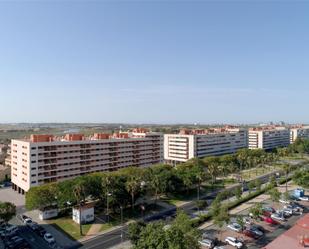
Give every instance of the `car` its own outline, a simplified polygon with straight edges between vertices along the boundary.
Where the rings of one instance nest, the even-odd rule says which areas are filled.
[[[223,246],[216,246],[212,249],[225,249],[225,247]]]
[[[287,216],[292,216],[294,212],[293,213],[293,209],[287,208],[283,208],[282,211],[283,213],[289,215]]]
[[[262,214],[267,217],[270,217],[272,213],[273,212],[269,212],[265,210],[261,211],[264,212]]]
[[[34,231],[38,230],[39,228],[39,226],[36,222],[32,222],[32,224],[29,224],[30,229]]]
[[[252,223],[252,221],[250,217],[243,217],[243,222],[248,225],[251,225]]]
[[[31,220],[31,218],[27,216],[22,214],[22,216],[21,214],[18,218],[24,223],[26,223],[27,220]]]
[[[18,227],[14,225],[8,225],[6,228],[1,230],[0,233],[0,237],[4,238],[5,237],[11,237],[17,233],[18,231]]]
[[[259,236],[255,233],[252,231],[248,229],[247,229],[243,231],[243,234],[251,238],[257,239],[261,236]]]
[[[273,208],[268,206],[266,206],[261,209],[264,211],[266,211],[270,213],[274,213],[277,211]]]
[[[281,221],[285,221],[285,219],[283,215],[283,213],[274,213],[276,214],[272,214],[271,217],[273,219]]]
[[[232,230],[237,232],[241,232],[242,228],[238,223],[234,222],[232,223],[230,223],[227,227]]]
[[[239,249],[243,247],[243,243],[241,241],[236,238],[232,237],[226,237],[225,240],[225,242],[234,247],[235,247]]]
[[[49,242],[47,243],[51,243],[55,242],[55,240],[53,236],[51,236],[53,235],[49,233],[45,233],[44,237],[45,241]]]
[[[309,201],[309,197],[307,196],[301,196],[303,197],[298,197],[299,200],[304,201]]]
[[[270,217],[263,217],[263,221],[265,221],[265,222],[273,225],[277,225],[279,223],[272,218]]]
[[[200,240],[199,243],[201,246],[209,248],[213,248],[214,246],[214,242],[212,240],[208,239],[202,239],[204,240]]]
[[[248,230],[254,233],[259,237],[263,236],[264,232],[263,232],[260,230],[252,226],[251,226],[245,230]]]
[[[7,241],[6,246],[6,248],[13,249],[23,249],[30,248],[30,246],[28,242],[24,239],[19,236],[15,236],[11,238]]]
[[[279,199],[279,202],[285,204],[290,204],[290,201],[285,199]]]
[[[38,227],[35,231],[39,236],[44,237],[44,236],[47,232],[43,227],[39,226]]]
[[[256,224],[252,224],[250,227],[250,228],[261,231],[263,233],[265,233],[265,230],[263,226]]]
[[[289,218],[291,215],[289,213],[285,212],[282,210],[276,210],[278,211],[274,214],[278,214],[278,215],[283,217],[284,218]]]
[[[292,204],[288,205],[286,205],[285,204],[284,209],[292,209],[293,213],[301,213],[303,212],[303,208],[298,205]]]

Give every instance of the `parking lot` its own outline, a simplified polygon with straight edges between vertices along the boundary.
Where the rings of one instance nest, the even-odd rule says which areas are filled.
[[[227,225],[221,228],[221,229],[214,225],[207,227],[208,228],[201,231],[204,233],[205,238],[208,238],[212,240],[218,239],[217,246],[221,246],[225,249],[235,249],[236,247],[229,245],[225,242],[225,238],[229,237],[233,237],[238,239],[244,245],[240,248],[256,249],[261,248],[269,243],[276,238],[281,234],[293,226],[296,222],[296,221],[307,213],[309,209],[309,201],[299,201],[295,202],[304,208],[302,213],[293,214],[284,221],[273,219],[278,224],[270,224],[264,221],[260,220],[256,221],[257,220],[250,219],[252,224],[260,226],[264,234],[255,239],[247,236],[242,233],[244,232],[237,232],[227,227]],[[269,200],[267,200],[262,203],[264,207],[272,207],[276,210],[282,209],[286,204],[280,203],[274,203]],[[236,214],[239,216],[248,217],[249,209],[248,209]],[[236,222],[236,218],[232,216],[230,224],[234,221]],[[205,246],[201,248],[210,248]],[[250,227],[250,225],[247,226]]]

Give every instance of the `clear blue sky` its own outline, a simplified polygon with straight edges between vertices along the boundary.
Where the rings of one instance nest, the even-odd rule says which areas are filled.
[[[220,2],[152,2],[146,1],[98,2],[36,2],[0,3],[0,122],[115,122],[162,123],[193,122],[208,123],[224,122],[229,123],[268,121],[309,122],[308,110],[309,102],[309,2],[282,1],[262,2],[230,1]]]

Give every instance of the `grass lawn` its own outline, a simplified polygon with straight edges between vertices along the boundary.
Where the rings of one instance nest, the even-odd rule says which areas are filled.
[[[52,220],[49,221],[49,224],[53,225],[55,228],[65,233],[70,237],[76,240],[80,239],[83,236],[80,236],[79,228],[79,224],[75,223],[72,219],[71,217],[64,217],[60,218]],[[93,224],[84,224],[86,225],[82,225],[83,234],[87,234],[87,233],[92,225]]]

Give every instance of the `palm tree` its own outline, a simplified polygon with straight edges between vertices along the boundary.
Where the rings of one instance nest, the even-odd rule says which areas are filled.
[[[204,162],[207,169],[207,170],[211,176],[212,180],[212,184],[214,184],[218,175],[219,171],[219,158],[214,156],[210,156],[212,157],[207,157],[203,159]]]
[[[83,235],[82,230],[82,224],[81,215],[82,217],[81,210],[81,204],[84,199],[85,199],[85,195],[84,186],[81,182],[79,182],[74,186],[73,191],[74,195],[77,202],[79,206],[79,221],[80,235]]]
[[[288,183],[287,178],[288,180],[288,176],[290,169],[290,165],[288,164],[284,164],[283,163],[282,168],[285,173],[285,182],[286,194],[288,191],[288,186],[286,185],[288,185],[287,181]]]

